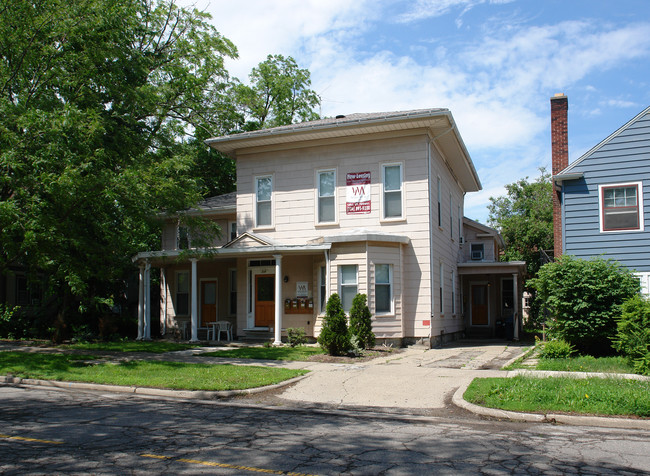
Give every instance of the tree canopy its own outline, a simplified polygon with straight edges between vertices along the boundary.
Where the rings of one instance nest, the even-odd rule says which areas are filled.
[[[489,214],[488,220],[489,225],[499,230],[505,242],[503,260],[522,260],[527,262],[527,273],[531,276],[535,276],[540,267],[540,250],[548,250],[553,248],[553,216],[551,175],[544,169],[540,169],[540,176],[531,183],[527,177],[506,186],[507,195],[499,197],[490,197]]]
[[[202,196],[234,190],[234,166],[228,158],[210,155],[202,140],[245,128],[246,120],[234,94],[236,82],[227,72],[223,60],[237,57],[237,48],[208,22],[208,14],[182,8],[169,1],[129,0],[36,0],[28,2],[0,0],[0,252],[0,275],[17,265],[41,276],[47,283],[53,300],[50,307],[62,312],[85,312],[107,303],[121,287],[133,253],[159,247],[159,228],[155,218],[162,212],[173,213],[195,204]],[[301,105],[287,113],[276,100],[270,110],[275,122],[307,116]],[[286,63],[296,65],[290,57]]]

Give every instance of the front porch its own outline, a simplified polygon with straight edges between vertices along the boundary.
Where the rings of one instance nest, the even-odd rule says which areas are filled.
[[[245,234],[222,247],[198,250],[175,250],[140,253],[133,259],[140,266],[140,286],[138,316],[138,339],[147,340],[151,338],[151,298],[149,293],[152,268],[160,270],[161,294],[160,312],[161,334],[166,335],[176,332],[194,342],[205,339],[212,341],[227,335],[216,323],[229,323],[232,339],[272,335],[274,345],[281,345],[283,330],[290,327],[304,327],[312,336],[317,310],[313,300],[318,278],[316,274],[316,263],[321,264],[327,262],[330,244],[317,244],[298,246],[277,245]]]
[[[522,316],[521,307],[523,292],[523,278],[525,270],[525,262],[516,261],[509,262],[458,263],[458,270],[461,280],[461,290],[463,298],[463,309],[465,325],[465,336],[471,338],[505,338],[511,340],[519,340]]]

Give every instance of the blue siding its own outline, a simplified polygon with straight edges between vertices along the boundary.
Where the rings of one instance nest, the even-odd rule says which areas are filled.
[[[585,156],[572,168],[570,172],[581,172],[584,178],[577,180],[565,181],[563,185],[564,253],[583,258],[598,256],[615,259],[624,265],[639,272],[650,272],[650,113],[646,113],[620,130],[612,137]],[[642,181],[644,214],[644,231],[600,233],[599,208],[598,185]]]

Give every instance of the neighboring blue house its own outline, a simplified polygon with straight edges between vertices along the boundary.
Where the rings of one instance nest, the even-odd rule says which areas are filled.
[[[556,229],[556,243],[560,239],[555,251],[556,256],[563,253],[585,258],[602,255],[615,260],[634,271],[640,278],[644,294],[650,292],[650,106],[571,164],[564,163],[566,153],[566,112],[568,108],[566,96],[561,95],[551,98],[551,115],[553,150],[553,176],[557,193],[556,199],[560,205],[560,214],[555,221]]]

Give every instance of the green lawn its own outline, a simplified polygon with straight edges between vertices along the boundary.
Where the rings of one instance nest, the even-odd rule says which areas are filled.
[[[479,378],[474,380],[463,396],[469,402],[488,407],[514,411],[531,412],[564,412],[588,414],[650,417],[650,382],[629,380],[592,378],[586,379],[560,378],[536,378],[519,376],[514,378]]]
[[[286,347],[245,347],[220,351],[210,352],[201,354],[202,356],[219,357],[228,357],[254,359],[277,360],[294,360],[301,361],[308,360],[310,356],[326,353],[319,347],[304,346],[292,347]]]
[[[299,370],[245,366],[196,364],[169,362],[132,361],[117,364],[111,363],[90,363],[86,360],[95,360],[94,356],[14,352],[0,352],[0,374],[20,377],[52,380],[85,382],[130,386],[195,390],[240,390],[274,384],[307,373],[305,370]]]
[[[185,350],[200,347],[200,345],[190,344],[185,344],[161,341],[117,341],[115,342],[94,342],[90,343],[86,342],[60,346],[61,348],[70,349],[96,351],[134,352],[162,353],[174,351]]]
[[[634,373],[632,368],[624,357],[619,356],[613,357],[601,357],[597,358],[592,356],[579,356],[562,359],[540,359],[536,368],[538,370],[560,371],[583,372],[618,373]]]

